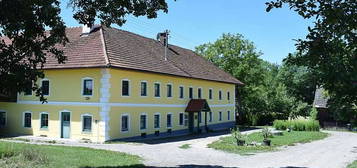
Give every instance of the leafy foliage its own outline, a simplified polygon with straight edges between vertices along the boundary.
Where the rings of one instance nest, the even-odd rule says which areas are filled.
[[[293,130],[294,131],[319,131],[320,129],[319,122],[316,120],[275,120],[272,126],[278,130],[285,130],[289,128]]]
[[[298,53],[297,55],[290,54],[286,61],[288,63],[294,65],[307,67],[309,71],[313,73],[316,78],[317,84],[329,91],[330,95],[329,105],[337,118],[341,120],[348,121],[357,122],[357,84],[356,86],[357,77],[357,4],[355,0],[331,0],[327,1],[315,0],[275,0],[267,3],[267,12],[274,8],[280,8],[284,5],[287,5],[305,19],[314,19],[314,27],[308,27],[309,32],[305,39],[298,39],[296,46]]]
[[[38,85],[31,85],[39,78],[44,78],[44,74],[42,70],[47,57],[52,56],[58,59],[58,63],[65,63],[66,59],[62,51],[55,47],[57,45],[64,45],[68,42],[65,32],[65,25],[60,15],[60,0],[25,0],[2,0],[0,3],[0,85],[0,95],[16,95],[17,92],[21,92],[30,89],[36,91],[36,95],[41,97],[41,102],[45,100]],[[73,17],[82,24],[90,26],[94,24],[95,19],[100,19],[101,23],[107,26],[114,24],[121,25],[125,23],[125,16],[131,14],[135,16],[146,16],[149,18],[153,18],[157,17],[157,11],[167,12],[167,3],[163,0],[138,1],[124,0],[120,1],[114,0],[71,0],[69,4],[73,9],[74,13]]]

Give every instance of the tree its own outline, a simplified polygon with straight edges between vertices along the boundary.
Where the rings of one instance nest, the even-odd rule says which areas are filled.
[[[66,27],[60,15],[60,0],[2,0],[0,3],[0,85],[0,95],[9,95],[24,91],[29,88],[35,91],[37,96],[40,96],[42,102],[45,100],[42,95],[41,90],[37,85],[31,86],[33,82],[40,78],[44,78],[44,74],[42,69],[47,57],[52,56],[58,59],[58,63],[65,63],[66,59],[62,51],[56,48],[55,45],[64,45],[68,42],[65,32]],[[125,23],[125,16],[130,14],[136,16],[146,16],[149,18],[153,18],[157,17],[157,11],[167,12],[167,3],[163,0],[138,1],[124,0],[71,0],[68,5],[73,8],[74,12],[73,17],[82,24],[90,26],[94,24],[96,18],[100,19],[101,23],[107,26],[114,24],[121,25]]]
[[[273,8],[280,8],[285,4],[295,11],[301,16],[306,19],[314,19],[314,27],[308,27],[308,34],[305,39],[298,39],[296,45],[298,54],[295,56],[291,54],[286,58],[286,62],[294,65],[307,67],[314,75],[318,84],[329,92],[331,98],[329,102],[329,106],[334,107],[334,112],[339,114],[335,116],[357,116],[357,86],[355,83],[357,80],[357,2],[354,0],[328,0],[324,1],[320,0],[277,0],[266,3],[268,12]]]

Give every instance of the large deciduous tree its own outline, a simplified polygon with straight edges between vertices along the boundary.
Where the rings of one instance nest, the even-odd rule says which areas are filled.
[[[55,48],[55,44],[64,45],[68,42],[65,32],[65,24],[60,16],[60,0],[0,0],[0,96],[2,96],[24,91],[32,85],[33,81],[45,77],[42,69],[47,57],[52,56],[57,58],[59,63],[65,63],[66,59],[62,51]],[[167,3],[163,0],[146,0],[142,1],[122,0],[70,0],[68,5],[73,8],[74,13],[73,16],[79,23],[91,26],[95,23],[95,19],[100,19],[101,23],[107,26],[114,24],[121,25],[125,23],[125,16],[129,15],[140,16],[146,16],[149,18],[153,18],[157,17],[157,11],[167,12]],[[39,95],[42,101],[45,100],[42,95],[41,90],[36,84],[31,89],[36,91],[38,97]]]
[[[280,8],[284,5],[288,5],[291,9],[295,11],[304,18],[314,20],[314,25],[308,28],[308,34],[305,39],[298,39],[296,44],[298,55],[296,56],[290,55],[286,60],[288,63],[300,66],[304,66],[314,73],[318,84],[329,92],[331,98],[329,104],[339,116],[344,120],[352,120],[356,123],[357,111],[356,107],[357,103],[357,87],[356,83],[357,79],[357,2],[354,0],[275,0],[267,3],[267,12],[274,8]]]

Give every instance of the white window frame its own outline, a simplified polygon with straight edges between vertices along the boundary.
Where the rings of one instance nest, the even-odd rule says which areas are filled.
[[[50,117],[48,112],[40,112],[39,115],[39,127],[41,131],[48,131],[49,129]],[[41,126],[42,118],[42,114],[47,114],[48,117],[47,128],[42,128]]]
[[[223,100],[223,91],[220,89],[218,93],[218,100],[221,101]]]
[[[214,116],[212,111],[209,112],[209,117],[210,117],[208,121],[211,122],[213,122],[213,117],[214,119],[213,115]]]
[[[213,100],[214,96],[213,88],[209,88],[208,94],[208,98],[209,100]],[[211,98],[210,95],[210,91],[211,93]]]
[[[142,97],[148,97],[148,82],[144,80],[140,81],[140,86],[139,96]],[[146,95],[145,96],[141,95],[142,87],[141,89],[142,85],[141,86],[142,83],[146,83]]]
[[[227,112],[227,120],[230,121],[231,119],[231,111],[229,109]]]
[[[93,115],[89,113],[84,113],[86,114],[81,114],[81,130],[82,134],[85,133],[83,134],[88,134],[93,132],[93,127],[94,129],[93,125],[94,121]],[[89,131],[84,131],[84,117],[91,117],[91,121],[92,119],[91,124],[91,130]]]
[[[90,77],[85,77],[81,79],[81,90],[80,91],[82,96],[85,97],[93,97],[94,93],[94,79]],[[84,93],[84,81],[86,80],[92,80],[92,94],[90,95],[86,95],[82,94]]]
[[[49,82],[49,86],[47,87],[49,87],[48,91],[48,95],[43,95],[46,96],[50,96],[51,92],[51,81],[47,78],[45,78],[41,80],[41,88],[43,84],[43,81],[48,81]],[[92,92],[93,94],[93,89]]]
[[[33,96],[33,91],[31,87],[31,93],[31,94],[28,95],[24,92],[26,91],[23,91],[23,95],[26,97]],[[31,82],[32,85],[30,86],[33,87],[34,86],[34,82],[32,80],[32,84]]]
[[[185,98],[185,87],[182,85],[180,85],[179,88],[179,93],[178,96],[180,100],[181,98],[181,100]],[[181,95],[181,87],[183,89],[182,98],[180,97]]]
[[[223,116],[222,111],[219,111],[218,116],[218,120],[221,121],[223,120]]]
[[[155,130],[159,130],[161,127],[161,113],[154,113],[153,123],[153,127]],[[159,127],[157,128],[155,128],[155,116],[158,115],[159,115]]]
[[[169,112],[171,113],[167,113],[166,116],[166,127],[169,128],[173,128],[173,120],[174,116],[173,118],[173,113]],[[168,127],[167,124],[167,116],[170,115],[171,115],[171,119],[170,122],[171,120],[170,125],[172,126]]]
[[[166,86],[166,97],[170,99],[172,99],[174,94],[173,91],[173,84],[171,83],[167,83]],[[168,97],[168,85],[172,86],[171,87],[171,97]]]
[[[33,116],[31,111],[25,111],[24,113],[23,111],[22,120],[22,126],[25,128],[32,128],[32,124],[33,126],[32,121]],[[25,124],[25,115],[26,113],[30,113],[31,115],[31,127],[26,127]]]
[[[161,98],[162,92],[161,83],[159,82],[154,82],[153,89],[153,97],[156,98]],[[156,88],[155,85],[158,84],[159,84],[159,96],[156,96],[155,92]]]
[[[203,97],[203,88],[202,87],[198,87],[197,90],[197,98],[199,99],[203,99],[204,95]],[[201,93],[201,97],[199,97],[199,89]]]
[[[231,92],[229,91],[226,92],[227,100],[229,103],[231,100]]]
[[[122,79],[120,84],[121,88],[120,86],[121,94],[120,92],[121,96],[122,97],[130,97],[131,93],[131,81],[128,79]],[[128,95],[123,95],[123,81],[127,81],[128,83]]]
[[[0,110],[0,112],[6,113],[5,114],[5,123],[2,127],[0,124],[0,128],[6,127],[7,125],[7,121],[8,123],[7,118],[7,111],[3,110]]]
[[[139,116],[139,131],[146,131],[148,127],[148,114],[146,113],[141,113]],[[145,129],[141,129],[141,116],[143,115],[147,116],[145,118]]]
[[[185,116],[184,112],[180,112],[179,114],[178,121],[178,125],[183,126],[184,126],[185,122]],[[182,125],[180,122],[180,117],[182,113],[183,118],[182,119]]]
[[[189,86],[188,91],[188,98],[190,99],[194,99],[194,90],[193,86]],[[192,97],[190,97],[190,91],[192,88]]]
[[[125,113],[121,115],[120,120],[120,132],[125,133],[129,132],[130,130],[130,122],[131,124],[130,119],[130,115],[127,113]],[[127,124],[127,130],[125,131],[123,131],[122,124],[122,120],[124,116],[126,116],[128,120],[127,122],[128,126]]]

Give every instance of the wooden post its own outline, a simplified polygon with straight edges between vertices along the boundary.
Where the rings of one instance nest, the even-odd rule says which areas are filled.
[[[207,111],[205,111],[205,127],[207,134],[208,132],[207,119]]]
[[[200,119],[199,121],[200,117],[200,112],[198,112],[197,121],[197,133],[201,133],[199,132],[200,128],[200,121],[199,123]]]

